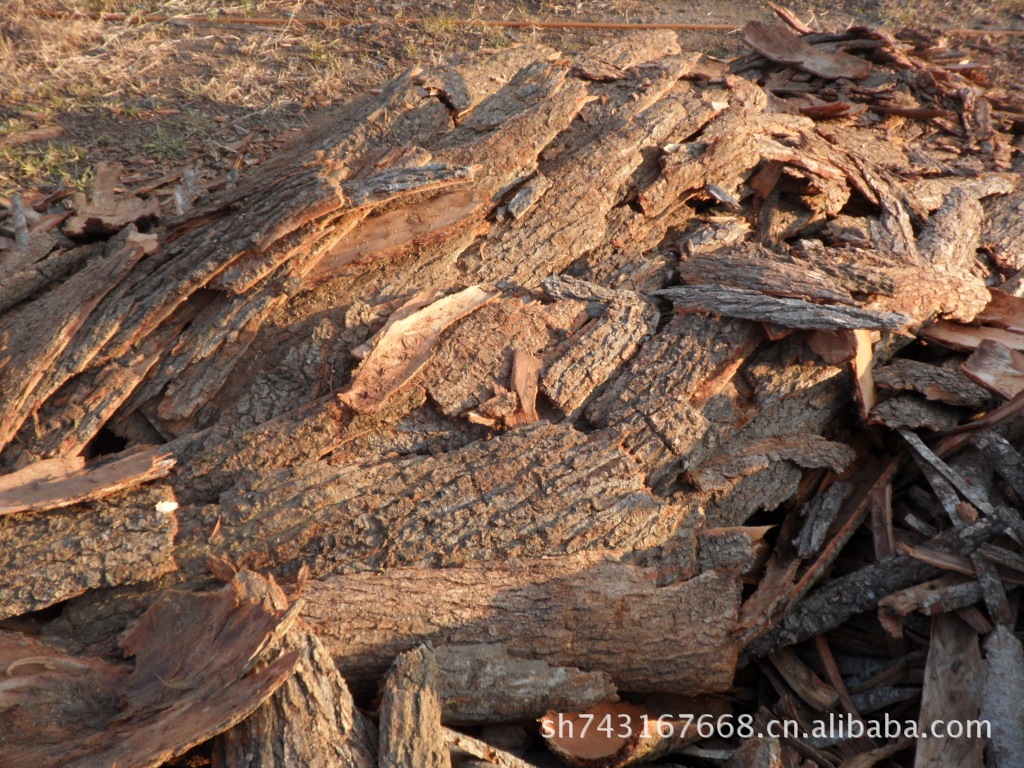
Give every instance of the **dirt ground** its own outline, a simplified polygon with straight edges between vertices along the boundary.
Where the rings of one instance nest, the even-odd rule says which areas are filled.
[[[340,2],[278,2],[202,0],[3,0],[0,4],[0,208],[19,190],[37,186],[47,192],[59,185],[87,187],[93,166],[102,159],[123,163],[125,188],[150,188],[166,202],[170,200],[170,184],[184,168],[195,172],[200,185],[208,186],[229,172],[258,164],[329,104],[376,87],[409,66],[460,58],[473,51],[539,40],[569,52],[623,32],[597,29],[573,30],[462,26],[460,20],[644,22],[733,25],[773,16],[768,1],[688,0],[517,1],[449,0],[421,3],[392,0]],[[801,19],[823,30],[864,23],[896,29],[906,25],[983,30],[1024,28],[1024,0],[843,0],[839,3],[806,0],[791,6]],[[973,56],[999,63],[1024,88],[1024,37],[975,35],[952,39]],[[736,31],[681,31],[682,46],[724,58],[746,49]],[[124,14],[123,20],[100,18],[100,14]],[[148,21],[151,15],[174,18]]]

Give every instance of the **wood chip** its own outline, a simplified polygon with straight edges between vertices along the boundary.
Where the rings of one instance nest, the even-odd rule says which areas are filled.
[[[151,448],[126,452],[102,463],[86,468],[79,459],[53,459],[30,465],[14,473],[0,477],[0,515],[29,511],[43,511],[67,506],[91,499],[99,498],[167,475],[176,463],[174,457],[156,448]]]
[[[440,299],[408,316],[394,322],[382,336],[356,372],[350,386],[340,395],[341,399],[359,412],[372,412],[380,408],[390,396],[410,380],[430,359],[441,332],[450,325],[499,295],[474,286],[453,295]]]
[[[750,21],[743,28],[744,38],[748,44],[773,61],[796,66],[809,72],[829,79],[842,78],[861,79],[870,74],[872,68],[870,64],[862,59],[843,53],[832,53],[817,49],[792,33],[787,27],[780,24]]]
[[[118,164],[102,161],[95,168],[89,195],[76,194],[74,200],[75,215],[65,222],[63,229],[69,236],[77,238],[107,236],[117,233],[129,224],[146,225],[154,223],[159,217],[160,210],[158,201],[153,197],[146,200],[136,197],[119,197],[115,191],[123,168]]]
[[[982,339],[968,359],[961,364],[961,369],[965,375],[977,383],[1004,398],[1011,399],[1024,390],[1024,351],[1009,347],[999,341]]]

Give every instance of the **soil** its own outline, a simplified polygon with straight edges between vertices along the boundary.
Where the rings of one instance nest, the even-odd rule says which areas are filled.
[[[409,67],[460,58],[476,50],[540,41],[569,52],[619,34],[617,30],[508,28],[458,25],[459,20],[647,22],[741,26],[748,20],[774,17],[768,1],[737,3],[724,0],[664,0],[656,4],[636,0],[491,2],[459,0],[423,3],[357,0],[343,4],[243,0],[237,5],[211,0],[177,0],[173,2],[110,0],[7,0],[0,2],[0,186],[0,206],[15,192],[36,187],[48,192],[60,184],[87,187],[93,167],[103,159],[124,164],[123,186],[136,189],[175,180],[184,168],[193,170],[202,186],[260,163],[329,105],[374,88]],[[979,30],[1024,29],[1024,2],[1011,0],[956,3],[940,0],[844,0],[838,3],[810,1],[791,6],[801,19],[822,30],[867,23],[895,30],[907,25]],[[993,77],[1008,79],[1007,87],[1023,87],[1024,36],[976,35],[951,39],[973,59],[995,66]],[[696,30],[679,32],[682,48],[727,57],[747,50],[737,32]],[[53,129],[42,141],[26,142],[27,130]],[[167,207],[172,202],[169,183],[153,190]],[[175,17],[168,20],[146,20],[147,13]],[[102,14],[125,14],[125,19],[98,18]],[[265,19],[291,22],[267,25]]]

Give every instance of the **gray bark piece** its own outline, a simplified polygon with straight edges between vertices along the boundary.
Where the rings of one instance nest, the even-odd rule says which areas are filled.
[[[822,305],[796,299],[774,297],[752,290],[722,287],[700,286],[679,286],[657,290],[653,295],[668,298],[680,309],[710,312],[723,316],[772,323],[789,328],[829,330],[876,329],[895,331],[903,330],[912,324],[912,318],[902,314],[869,310],[838,305]]]
[[[1018,763],[1024,752],[1024,710],[1021,706],[1020,695],[1024,688],[1024,651],[1020,640],[1006,626],[997,626],[984,642],[986,674],[986,685],[980,718],[991,723],[992,735],[986,746],[988,759],[986,765],[992,768],[1010,768]]]

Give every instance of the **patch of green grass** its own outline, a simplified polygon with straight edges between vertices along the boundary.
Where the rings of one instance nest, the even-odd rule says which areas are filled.
[[[148,142],[143,145],[143,150],[161,160],[180,159],[187,147],[198,142],[209,133],[209,124],[203,116],[189,112],[184,112],[165,123],[156,126]]]
[[[25,145],[9,148],[0,146],[0,189],[10,190],[27,183],[42,182],[55,184],[63,181],[66,185],[84,190],[91,178],[91,168],[86,162],[87,154],[86,150],[76,145],[65,142],[48,142],[44,145]]]
[[[0,138],[16,132],[26,130],[32,128],[31,123],[19,118],[11,118],[4,121],[0,121]]]
[[[453,14],[441,13],[435,16],[424,19],[424,28],[428,33],[437,34],[447,34],[455,31],[458,25],[455,24],[456,18]]]
[[[182,154],[188,138],[179,132],[166,129],[162,126],[158,126],[147,143],[143,147],[148,154],[154,155],[163,161],[178,157]]]
[[[484,47],[496,49],[506,48],[512,45],[513,39],[503,30],[499,28],[492,28],[485,33],[482,40]]]

